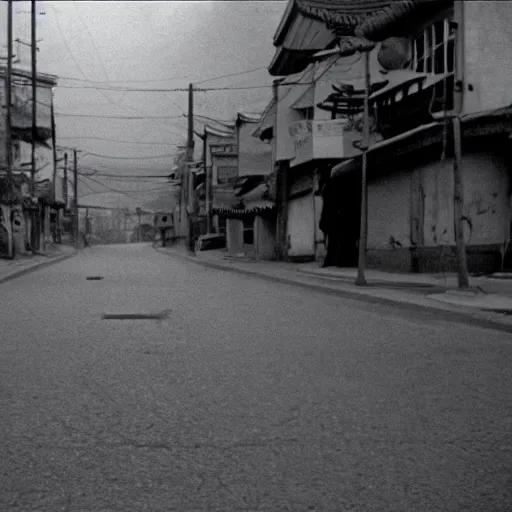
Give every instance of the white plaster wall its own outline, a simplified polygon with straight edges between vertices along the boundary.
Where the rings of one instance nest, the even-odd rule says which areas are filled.
[[[301,197],[290,200],[288,208],[287,236],[290,244],[288,255],[294,257],[315,255],[315,248],[314,239],[315,235],[314,218],[314,207],[313,196],[312,193]]]
[[[276,133],[276,161],[289,160],[294,157],[294,140],[289,131],[290,126],[299,121],[304,120],[304,115],[294,109],[290,108],[307,90],[312,85],[286,85],[283,83],[277,86]],[[312,63],[308,68],[302,72],[287,77],[285,82],[304,82],[309,83],[313,80],[314,67]]]
[[[512,2],[504,1],[464,1],[465,74],[465,88],[464,109],[467,113],[503,107],[512,104],[512,9]],[[467,90],[470,83],[473,87],[473,91]]]

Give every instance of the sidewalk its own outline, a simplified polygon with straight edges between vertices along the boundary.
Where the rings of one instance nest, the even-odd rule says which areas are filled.
[[[72,256],[76,253],[76,249],[72,246],[49,243],[46,247],[44,253],[33,255],[21,256],[14,260],[0,259],[0,283],[2,283],[38,269],[68,258]]]
[[[450,318],[479,325],[483,324],[512,332],[512,281],[504,279],[496,279],[481,277],[471,279],[472,288],[468,291],[462,292],[456,289],[457,280],[455,275],[446,276],[446,287],[443,275],[418,275],[396,274],[371,270],[366,271],[368,286],[360,287],[354,284],[357,269],[319,268],[319,263],[297,265],[292,263],[271,261],[258,261],[241,258],[228,257],[225,250],[207,251],[197,252],[195,257],[182,248],[158,248],[157,251],[220,270],[237,272],[287,284],[298,285],[352,299],[441,314],[448,314]]]

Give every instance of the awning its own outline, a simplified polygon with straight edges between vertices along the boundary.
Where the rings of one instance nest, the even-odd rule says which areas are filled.
[[[314,106],[315,98],[315,91],[314,86],[310,86],[308,90],[294,103],[291,106],[291,108],[296,109],[303,109],[310,108]]]
[[[441,126],[441,124],[437,122],[433,122],[425,125],[423,125],[391,138],[383,140],[371,146],[366,152],[369,153],[403,140],[405,140],[416,134],[432,129],[432,128]],[[357,161],[361,160],[362,154],[352,159],[346,160],[334,166],[331,171],[331,177],[336,177],[350,170]]]
[[[212,210],[212,213],[228,217],[244,217],[250,215],[256,215],[271,211],[276,208],[274,204],[270,202],[263,202],[256,204],[248,208],[216,208]]]
[[[389,79],[389,83],[383,88],[377,91],[370,96],[370,100],[373,100],[386,94],[396,89],[398,94],[402,88],[408,84],[412,85],[409,91],[409,95],[416,94],[420,89],[425,90],[435,85],[454,73],[436,74],[419,73],[408,70],[394,70],[396,71],[391,71],[385,76]],[[411,89],[416,82],[416,90]],[[396,101],[400,101],[401,98],[395,98]]]
[[[242,198],[245,203],[253,201],[258,201],[263,200],[268,193],[268,185],[265,183],[261,183],[250,190],[243,194],[237,194]]]
[[[251,123],[258,123],[261,119],[261,114],[251,113],[247,113],[239,112],[237,115],[237,120],[238,122]]]
[[[268,133],[268,129],[273,131],[275,117],[276,113],[276,103],[274,98],[273,98],[263,113],[260,122],[255,130],[252,135],[261,139],[261,140],[271,138],[272,134]]]

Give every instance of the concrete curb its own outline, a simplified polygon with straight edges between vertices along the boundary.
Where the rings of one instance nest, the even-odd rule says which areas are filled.
[[[21,269],[1,278],[0,279],[0,284],[4,283],[27,274],[32,272],[57,263],[61,262],[74,256],[78,254],[78,250],[74,250],[68,254],[60,255],[62,256],[52,257],[45,261],[40,262],[25,268]]]
[[[512,333],[512,325],[495,321],[491,319],[479,318],[474,316],[475,310],[465,312],[447,311],[439,307],[423,305],[387,298],[377,297],[352,291],[331,288],[315,283],[309,283],[295,280],[284,277],[271,276],[260,272],[237,268],[209,261],[196,257],[185,255],[173,250],[154,248],[158,252],[197,264],[204,267],[246,275],[273,282],[305,288],[327,294],[361,302],[398,308],[416,313],[436,315],[434,319],[438,319],[478,327]]]

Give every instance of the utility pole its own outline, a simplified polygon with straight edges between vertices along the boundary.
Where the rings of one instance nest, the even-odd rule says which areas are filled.
[[[65,209],[69,208],[68,207],[68,176],[67,169],[68,155],[66,151],[64,154],[64,177],[63,198],[65,206]]]
[[[188,104],[188,127],[187,150],[187,162],[186,166],[187,172],[188,198],[187,218],[188,222],[188,228],[187,245],[190,251],[193,252],[193,219],[192,217],[194,204],[193,191],[193,176],[192,169],[194,145],[194,129],[193,106],[193,84],[189,83]]]
[[[12,35],[13,23],[12,0],[8,0],[7,34],[7,64],[6,87],[6,134],[5,138],[6,148],[6,163],[7,171],[8,193],[9,200],[12,200],[13,190],[12,161],[12,142],[11,127],[12,123],[11,106],[12,101],[11,97],[12,87]]]
[[[205,126],[203,133],[203,165],[205,173],[205,184],[206,210],[207,230],[207,234],[210,234],[212,230],[211,205],[211,199],[212,179],[210,171],[207,165],[207,132]]]
[[[365,51],[364,72],[365,81],[363,131],[362,158],[361,183],[361,207],[360,230],[358,253],[358,269],[355,284],[359,286],[363,286],[367,285],[365,274],[367,245],[367,218],[368,214],[367,199],[367,153],[369,145],[369,140],[370,136],[369,129],[369,104],[370,82],[370,65],[369,61],[370,55],[370,51]]]
[[[36,26],[36,0],[31,0],[31,59],[32,81],[32,137],[31,160],[31,192],[32,198],[35,194],[36,176],[36,160],[35,153],[37,133],[37,68],[36,61],[37,57]],[[40,220],[39,203],[37,209],[33,216],[32,221],[31,238],[32,252],[35,253],[39,244],[39,228]]]
[[[74,242],[78,247],[79,241],[79,226],[78,203],[78,185],[77,162],[77,155],[78,151],[75,149],[73,149],[74,159],[74,167],[73,172],[74,176],[73,181],[73,191],[74,189],[73,198],[73,228]]]
[[[463,103],[463,90],[464,78],[463,73],[464,51],[463,29],[464,15],[463,11],[464,7],[462,1],[456,1],[454,5],[454,18],[457,24],[455,35],[456,61],[455,70],[454,105],[454,115],[452,120],[454,147],[453,173],[454,181],[454,226],[458,271],[458,284],[459,288],[464,289],[469,287],[469,277],[467,265],[466,248],[464,237],[463,222],[463,209],[464,201],[462,175],[462,147],[461,124],[460,115],[462,111]]]

